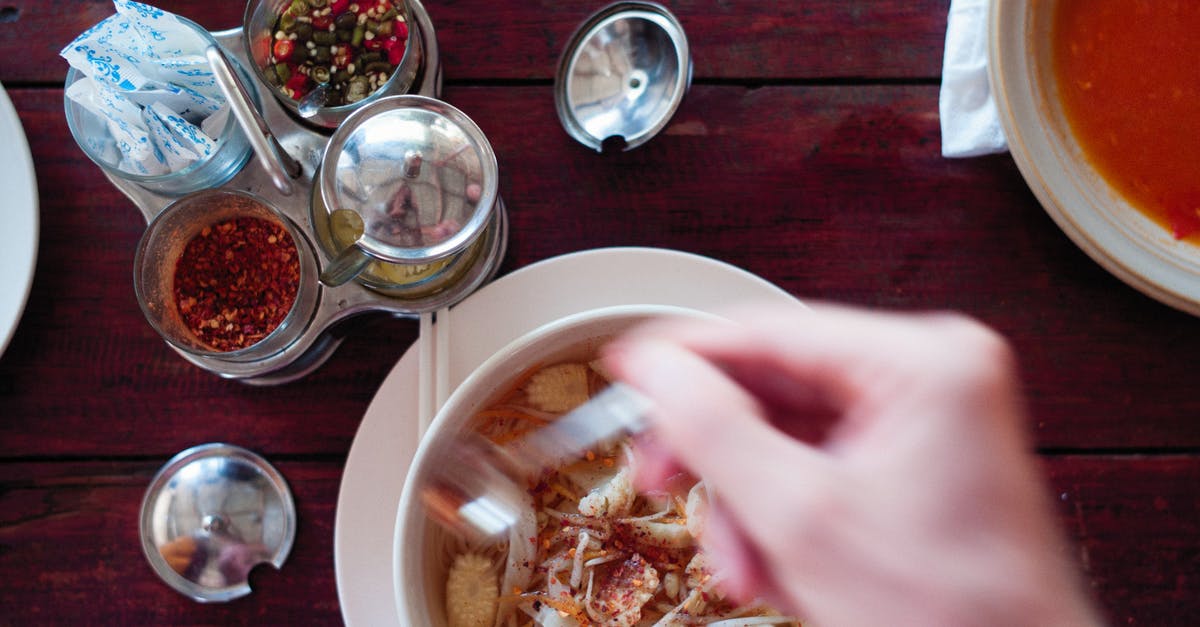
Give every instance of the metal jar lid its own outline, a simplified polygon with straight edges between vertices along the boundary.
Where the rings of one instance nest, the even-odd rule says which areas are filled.
[[[681,102],[691,83],[692,67],[687,38],[678,19],[663,6],[650,2],[618,2],[601,10],[584,22],[570,40],[558,66],[555,87],[556,110],[563,126],[574,139],[598,151],[603,151],[606,140],[616,137],[624,139],[624,151],[646,143],[665,127]]]
[[[364,231],[353,246],[372,258],[391,263],[426,263],[444,258],[466,249],[489,223],[498,197],[498,167],[494,152],[480,128],[461,111],[442,101],[415,94],[383,98],[353,113],[334,134],[326,148],[319,176],[319,193],[328,214],[313,219],[326,219],[337,211],[351,211],[360,217]]]
[[[249,594],[248,573],[262,562],[281,567],[291,549],[296,529],[296,512],[290,491],[281,474],[260,456],[240,447],[217,443],[194,447],[177,454],[154,477],[142,503],[140,532],[143,550],[153,569],[169,586],[198,602],[224,602]]]

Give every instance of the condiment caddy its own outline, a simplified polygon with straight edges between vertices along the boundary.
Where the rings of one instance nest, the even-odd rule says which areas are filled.
[[[185,19],[167,23],[162,11],[127,0],[114,0],[120,12],[135,13],[176,34],[189,29],[208,41],[207,60],[233,114],[221,124],[218,156],[165,176],[131,177],[101,156],[89,134],[104,127],[85,128],[80,106],[67,100],[67,119],[80,146],[104,171],[109,180],[138,206],[150,224],[139,248],[136,276],[139,300],[151,324],[187,361],[221,376],[254,384],[279,384],[303,377],[323,363],[340,343],[334,329],[357,315],[375,312],[406,317],[425,316],[459,302],[495,275],[507,248],[508,216],[497,190],[496,158],[484,134],[464,113],[439,100],[442,78],[438,46],[432,23],[419,0],[370,4],[396,21],[391,44],[400,30],[408,33],[402,57],[388,48],[392,75],[372,74],[376,90],[354,104],[312,104],[335,80],[307,75],[303,96],[283,81],[278,55],[316,44],[297,31],[299,20],[316,40],[319,20],[331,21],[322,37],[330,40],[340,18],[350,27],[347,10],[358,14],[353,33],[337,31],[353,45],[379,18],[361,3],[299,4],[306,13],[293,14],[298,0],[249,0],[242,28],[210,33]],[[572,38],[559,65],[555,94],[557,111],[569,135],[599,151],[616,137],[627,151],[662,131],[691,83],[691,58],[680,23],[666,8],[653,2],[625,1],[600,9]],[[259,208],[253,212],[286,228],[294,241],[300,280],[292,312],[258,343],[214,352],[171,319],[177,301],[163,267],[174,267],[183,246],[176,240],[204,229],[166,214],[190,212],[199,221],[220,210],[222,200]],[[102,56],[88,55],[86,59],[110,81]],[[343,53],[340,45],[307,49],[326,56]],[[80,37],[88,44],[104,48],[94,29]],[[87,49],[67,47],[76,64]],[[236,327],[237,311],[221,312]],[[259,164],[245,164],[252,147]],[[611,65],[595,65],[614,54]],[[67,87],[78,77],[72,68]]]
[[[290,317],[259,344],[226,353],[196,348],[155,320],[161,301],[162,249],[144,240],[140,246],[135,281],[148,319],[176,351],[188,361],[217,375],[257,385],[280,384],[302,378],[320,366],[341,343],[335,329],[351,318],[372,312],[412,318],[457,303],[494,276],[506,251],[508,225],[505,208],[496,190],[497,177],[494,153],[476,125],[453,107],[439,101],[442,77],[437,41],[429,16],[418,0],[408,0],[413,38],[420,60],[407,95],[372,98],[338,124],[348,127],[342,135],[300,121],[267,88],[257,76],[248,83],[242,70],[239,81],[255,104],[264,128],[257,129],[241,123],[261,160],[265,143],[276,142],[280,162],[247,164],[224,184],[180,198],[156,192],[104,169],[109,181],[135,203],[150,225],[145,240],[151,240],[172,221],[178,233],[180,220],[166,214],[190,212],[194,220],[232,196],[259,202],[290,229],[299,259],[301,282]],[[364,196],[364,188],[343,189],[347,172],[370,171],[364,164],[372,151],[392,164],[401,187],[358,181],[377,194],[403,195],[406,203]],[[425,133],[376,143],[383,125],[375,116],[398,115],[410,115],[401,126],[434,120],[439,128],[454,127],[463,130],[450,139],[458,144],[447,146],[445,137]],[[398,215],[432,211],[418,203],[437,204],[436,215],[451,230],[427,245],[419,233],[415,243],[406,238]],[[446,167],[456,183],[468,189],[457,217],[442,198],[420,200],[424,187],[440,190]],[[224,52],[246,67],[253,67],[242,28],[211,33]],[[339,151],[329,159],[337,164],[337,177],[330,171],[322,194],[322,164],[332,143]],[[346,236],[345,216],[360,212],[363,218],[356,231]],[[363,205],[351,211],[340,205],[349,200]],[[279,172],[284,163],[293,170],[285,176]],[[405,278],[390,284],[388,277],[400,274]],[[147,286],[157,282],[161,289],[151,291]],[[422,254],[435,263],[422,265]],[[341,265],[342,278],[331,276]],[[462,154],[476,155],[464,164]],[[378,145],[364,147],[364,140]]]

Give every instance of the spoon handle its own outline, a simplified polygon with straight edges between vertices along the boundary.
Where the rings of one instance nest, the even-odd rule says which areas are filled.
[[[640,433],[646,429],[648,413],[654,408],[652,402],[633,388],[621,383],[614,383],[586,402],[565,415],[511,444],[513,455],[524,466],[522,474],[533,475],[546,469],[559,467],[582,455],[588,450],[602,444],[611,444],[622,438]]]
[[[319,280],[322,284],[332,288],[346,283],[362,272],[373,259],[356,245],[351,245],[345,249],[327,265],[320,275]]]
[[[212,69],[218,86],[230,105],[233,113],[254,150],[260,163],[280,193],[286,196],[292,194],[294,190],[291,180],[301,175],[302,165],[282,148],[265,121],[255,109],[249,96],[241,82],[236,76],[227,58],[215,44],[207,48],[205,54]]]

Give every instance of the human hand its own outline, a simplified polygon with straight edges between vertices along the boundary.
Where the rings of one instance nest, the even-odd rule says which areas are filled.
[[[819,305],[809,312],[798,307],[747,310],[731,315],[732,322],[677,320],[651,323],[610,344],[604,363],[617,376],[657,402],[651,437],[639,446],[637,477],[642,487],[660,487],[682,468],[702,477],[717,496],[700,539],[722,573],[725,591],[743,601],[760,596],[819,625],[1098,625],[1057,526],[1025,432],[1026,416],[1012,353],[1000,336],[963,317],[950,314],[898,315]]]

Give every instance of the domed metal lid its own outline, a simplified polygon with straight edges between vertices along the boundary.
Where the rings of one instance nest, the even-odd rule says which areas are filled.
[[[648,141],[664,128],[678,107],[691,83],[692,69],[688,41],[680,23],[664,6],[649,2],[619,2],[601,10],[586,21],[570,40],[559,64],[555,87],[556,109],[561,122],[568,133],[578,141],[598,151],[603,151],[606,141],[615,138],[623,138],[625,151]]]
[[[293,544],[296,526],[296,513],[291,493],[282,476],[260,456],[240,447],[218,443],[198,446],[181,452],[168,462],[152,480],[142,504],[140,532],[144,552],[155,572],[175,590],[199,602],[222,602],[250,594],[248,572],[263,562],[281,568]]]
[[[466,248],[488,223],[498,194],[498,167],[494,153],[482,131],[463,112],[439,100],[412,94],[381,99],[353,113],[334,134],[325,150],[318,187],[327,212],[348,211],[358,214],[364,229],[355,245],[369,256],[391,263],[418,263],[438,260]]]

